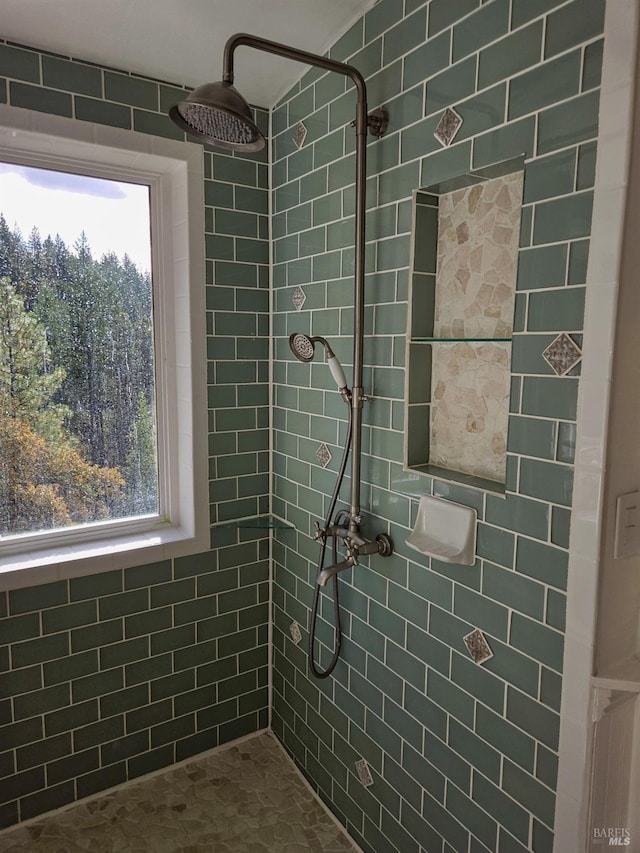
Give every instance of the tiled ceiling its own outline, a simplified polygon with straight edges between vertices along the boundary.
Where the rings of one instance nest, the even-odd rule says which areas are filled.
[[[321,54],[369,8],[376,0],[218,0],[1,0],[0,37],[63,55],[107,65],[171,82],[192,86],[221,78],[223,49],[227,38],[237,32],[247,32]],[[238,49],[235,66],[237,86],[251,103],[269,108],[299,78],[304,68],[296,63],[243,47]]]

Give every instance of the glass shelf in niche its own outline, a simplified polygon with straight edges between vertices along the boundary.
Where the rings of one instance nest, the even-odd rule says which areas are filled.
[[[412,466],[411,470],[405,470],[391,482],[391,490],[416,500],[425,494],[431,494],[430,488],[432,480],[448,483],[454,483],[461,486],[490,493],[500,497],[505,497],[505,487],[504,483],[499,482],[430,464]],[[434,496],[443,496],[436,491]]]
[[[211,526],[218,528],[232,528],[255,529],[267,529],[282,530],[295,529],[292,524],[274,515],[262,515],[219,522]]]
[[[465,342],[469,343],[478,342],[486,342],[497,343],[502,342],[511,343],[513,339],[510,337],[449,337],[410,337],[410,343],[454,343]]]

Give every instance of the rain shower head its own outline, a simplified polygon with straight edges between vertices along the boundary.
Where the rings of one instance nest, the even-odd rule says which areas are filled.
[[[254,122],[251,108],[233,85],[227,82],[217,82],[200,85],[188,95],[185,100],[171,107],[168,115],[181,129],[205,142],[233,150],[258,151],[264,147],[266,141]]]
[[[348,387],[343,369],[328,343],[323,337],[319,336],[310,337],[301,333],[292,333],[289,338],[289,345],[295,357],[302,362],[309,362],[313,359],[315,346],[316,342],[321,343],[325,350],[327,359],[327,363],[340,391]]]

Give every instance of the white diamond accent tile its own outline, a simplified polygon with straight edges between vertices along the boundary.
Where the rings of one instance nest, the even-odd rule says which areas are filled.
[[[296,645],[300,643],[302,636],[298,623],[294,620],[289,627],[290,634],[293,641]]]
[[[544,358],[558,376],[562,376],[569,372],[582,358],[582,353],[580,349],[568,334],[563,332],[544,350],[542,354]]]
[[[316,455],[319,462],[323,468],[327,466],[330,461],[332,457],[328,447],[325,443],[322,443],[318,449]]]
[[[493,657],[493,653],[483,633],[478,628],[462,638],[472,658],[477,664],[481,664]]]
[[[307,134],[307,130],[305,126],[302,121],[299,121],[296,126],[295,131],[293,138],[294,143],[299,151],[303,147]]]
[[[444,111],[434,131],[434,136],[444,147],[448,147],[452,142],[463,123],[463,119],[452,109],[447,107]]]
[[[358,778],[362,785],[366,787],[372,786],[374,781],[371,774],[369,766],[365,759],[361,759],[355,762],[355,766]]]
[[[293,292],[292,301],[297,311],[301,310],[306,300],[306,295],[301,287],[298,285]]]

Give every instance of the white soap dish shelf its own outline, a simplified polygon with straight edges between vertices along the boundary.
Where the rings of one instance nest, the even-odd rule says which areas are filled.
[[[444,562],[466,565],[473,565],[475,561],[477,513],[475,509],[442,499],[423,494],[420,499],[416,521],[413,531],[406,540],[407,545],[415,550]]]

